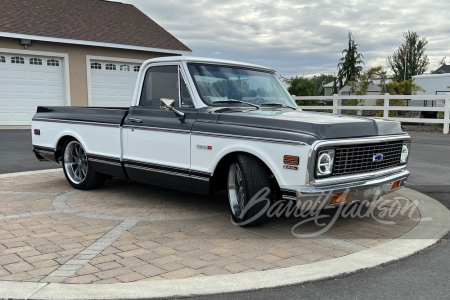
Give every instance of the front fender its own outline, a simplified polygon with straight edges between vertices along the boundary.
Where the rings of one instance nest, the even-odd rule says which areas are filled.
[[[291,185],[304,184],[305,182],[309,149],[308,145],[303,146],[256,141],[246,140],[236,140],[217,137],[210,137],[198,136],[192,135],[191,152],[192,156],[191,169],[206,172],[214,173],[220,162],[227,156],[233,153],[247,153],[253,155],[261,160],[272,172],[280,186],[287,186]],[[283,155],[298,156],[300,161],[297,170],[283,169]],[[210,150],[204,147],[196,147],[202,145],[211,146]]]

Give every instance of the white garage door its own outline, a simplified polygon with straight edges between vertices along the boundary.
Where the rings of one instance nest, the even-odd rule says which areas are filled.
[[[64,105],[63,62],[61,58],[47,57],[5,53],[0,53],[0,125],[27,125],[31,124],[31,120],[36,111],[37,106],[57,106]]]
[[[91,102],[92,106],[109,107],[129,107],[131,103],[140,66],[140,64],[127,63],[91,60],[90,65],[91,91]]]

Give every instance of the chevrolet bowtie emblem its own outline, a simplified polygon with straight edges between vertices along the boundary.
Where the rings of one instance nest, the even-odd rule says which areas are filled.
[[[381,153],[377,154],[376,153],[373,157],[373,162],[379,162],[383,160],[383,154]]]

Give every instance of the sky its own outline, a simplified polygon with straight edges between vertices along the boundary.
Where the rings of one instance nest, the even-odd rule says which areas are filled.
[[[337,63],[348,43],[348,31],[352,32],[361,52],[364,56],[365,68],[382,65],[386,68],[386,58],[390,55],[401,45],[404,32],[408,30],[416,31],[422,37],[427,37],[428,43],[426,52],[430,61],[428,72],[437,68],[439,60],[445,56],[449,57],[446,63],[450,63],[450,19],[447,12],[450,8],[450,1],[446,0],[423,1],[409,0],[346,1],[334,0],[297,1],[291,0],[202,0],[195,1],[177,0],[121,0],[120,2],[133,4],[193,50],[192,55],[206,57],[235,60],[262,65],[275,69],[277,73],[285,77],[320,74],[325,73],[330,74],[337,73]]]

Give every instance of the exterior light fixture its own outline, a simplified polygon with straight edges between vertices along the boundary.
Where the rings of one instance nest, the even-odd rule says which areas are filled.
[[[20,42],[20,44],[24,46],[26,50],[27,47],[32,45],[32,41],[29,39],[21,39]]]

